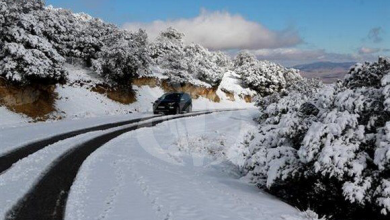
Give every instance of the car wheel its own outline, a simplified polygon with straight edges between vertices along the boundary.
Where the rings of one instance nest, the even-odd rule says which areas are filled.
[[[187,110],[187,113],[191,113],[192,111],[192,105],[190,105]]]
[[[180,114],[181,113],[180,108],[181,107],[177,107],[176,110],[175,114]]]

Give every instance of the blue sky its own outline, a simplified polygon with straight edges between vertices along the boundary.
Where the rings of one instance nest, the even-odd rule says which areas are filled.
[[[109,22],[114,23],[121,27],[130,29],[143,28],[150,32],[152,36],[161,31],[159,27],[178,26],[179,31],[188,32],[188,41],[204,44],[211,49],[227,50],[250,49],[260,57],[291,64],[318,61],[342,61],[366,59],[374,59],[379,55],[390,55],[390,1],[386,0],[365,1],[361,0],[243,0],[200,0],[196,1],[178,0],[166,0],[162,1],[142,0],[133,1],[119,0],[47,0],[46,3],[58,7],[70,9],[75,12],[85,12]],[[220,37],[230,35],[223,30],[241,31],[243,40],[239,37],[240,33],[224,38],[226,42],[220,43]],[[220,32],[211,33],[214,29]],[[245,40],[254,42],[239,42]],[[268,36],[263,38],[257,36]],[[221,28],[226,25],[226,29]]]

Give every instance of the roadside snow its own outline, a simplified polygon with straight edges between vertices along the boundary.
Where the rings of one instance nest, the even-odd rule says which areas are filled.
[[[31,119],[28,119],[27,117],[20,114],[15,113],[9,110],[5,107],[4,106],[0,106],[0,127],[3,126],[12,125],[29,123],[27,122]]]
[[[64,66],[68,73],[68,84],[83,83],[84,85],[88,85],[93,86],[95,85],[103,82],[103,79],[95,73],[95,72],[88,68],[86,68],[79,64],[73,64],[66,63]]]
[[[204,110],[223,109],[242,108],[250,108],[254,109],[254,103],[247,103],[243,100],[241,100],[235,101],[235,102],[224,99],[222,100],[218,103],[212,102],[206,98],[200,97],[198,99],[194,99],[193,102],[193,110]]]
[[[58,86],[56,91],[59,95],[59,98],[56,102],[56,108],[61,111],[60,115],[63,117],[72,119],[83,118],[88,118],[101,116],[108,115],[114,115],[130,113],[135,110],[129,105],[125,105],[111,100],[105,96],[99,93],[91,92],[88,88],[68,86],[65,86]]]
[[[242,81],[241,76],[232,71],[228,71],[230,72],[225,73],[220,84],[218,89],[221,91],[228,92],[234,94],[236,100],[242,99],[243,98],[239,96],[244,96],[248,95],[251,96],[255,96],[256,92],[248,88],[243,88],[242,86],[243,82]],[[218,95],[223,97],[222,93],[218,94]]]
[[[230,146],[234,146],[241,141],[247,130],[253,129],[255,125],[251,119],[258,113],[257,109],[242,111],[215,113],[208,115],[165,122],[152,128],[145,128],[130,132],[109,142],[88,158],[81,168],[76,180],[72,187],[67,205],[66,219],[73,220],[106,219],[118,220],[125,219],[187,219],[230,219],[234,220],[243,219],[260,219],[265,220],[286,219],[290,216],[298,216],[299,212],[293,208],[240,179],[240,175],[238,169],[224,157]]]

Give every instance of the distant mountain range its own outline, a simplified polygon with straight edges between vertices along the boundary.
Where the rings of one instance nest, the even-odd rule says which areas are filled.
[[[355,62],[345,62],[341,63],[329,62],[316,62],[314,63],[298,65],[292,67],[301,71],[302,76],[309,78],[318,78],[322,80],[323,82],[327,83],[331,83],[335,82],[339,79],[342,79],[348,72],[350,68],[351,67],[357,63]]]

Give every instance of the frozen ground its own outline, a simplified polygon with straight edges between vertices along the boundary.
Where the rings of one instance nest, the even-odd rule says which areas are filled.
[[[187,219],[208,219],[212,220],[223,219],[260,219],[265,220],[288,219],[299,215],[298,211],[292,207],[262,192],[254,186],[247,183],[239,178],[240,174],[236,166],[228,161],[230,148],[240,143],[244,134],[255,126],[251,119],[258,112],[254,110],[219,113],[165,122],[152,128],[144,128],[131,132],[111,141],[88,158],[83,165],[71,190],[67,206],[66,219],[71,220],[110,219],[114,220],[129,219]]]
[[[24,116],[13,112],[8,110],[6,107],[2,106],[0,106],[0,127],[10,125],[22,124],[26,124],[29,120],[28,118]]]

